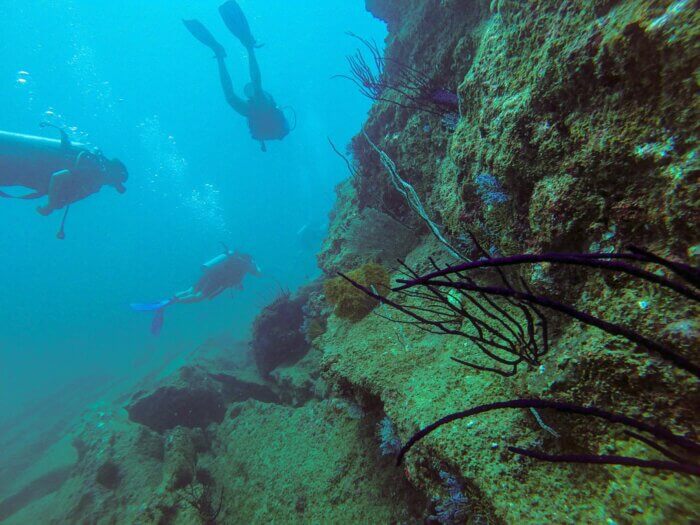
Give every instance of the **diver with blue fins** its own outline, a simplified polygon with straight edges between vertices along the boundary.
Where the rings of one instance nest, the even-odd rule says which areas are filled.
[[[231,252],[224,244],[224,252],[202,265],[202,274],[195,284],[187,289],[167,299],[153,303],[134,303],[130,305],[134,311],[147,312],[154,312],[154,317],[151,326],[151,334],[158,335],[163,325],[165,308],[180,303],[193,303],[213,299],[227,289],[243,290],[242,283],[246,275],[261,276],[261,270],[255,263],[250,255],[237,252]]]
[[[252,138],[261,142],[262,151],[266,151],[265,141],[284,139],[291,130],[283,109],[279,108],[271,95],[263,90],[260,70],[255,53],[255,48],[261,47],[252,35],[248,22],[242,10],[235,0],[229,0],[219,7],[219,11],[224,22],[233,35],[237,37],[246,49],[248,54],[251,82],[244,87],[245,100],[234,92],[232,81],[225,62],[226,51],[203,24],[197,20],[183,20],[186,27],[194,37],[213,51],[218,64],[220,80],[226,100],[235,111],[247,119]]]
[[[57,238],[65,239],[65,223],[70,205],[100,191],[103,186],[111,186],[118,192],[123,194],[126,190],[124,184],[128,178],[128,172],[123,163],[117,159],[108,159],[99,151],[78,143],[72,142],[64,130],[43,122],[42,127],[53,127],[59,130],[61,138],[57,140],[41,137],[0,131],[0,187],[23,187],[32,191],[21,195],[17,195],[0,190],[0,198],[32,200],[47,196],[47,204],[37,207],[37,211],[42,215],[46,216],[57,210],[65,208]]]

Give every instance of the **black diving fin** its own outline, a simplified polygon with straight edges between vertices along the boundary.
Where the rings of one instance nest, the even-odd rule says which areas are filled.
[[[222,45],[218,42],[204,25],[197,20],[192,20],[183,20],[184,25],[193,36],[203,44],[210,48],[215,54],[216,58],[226,58],[226,52]]]
[[[251,32],[250,27],[244,13],[235,0],[229,0],[219,7],[220,14],[224,22],[233,35],[236,36],[247,49],[260,47],[257,43]]]

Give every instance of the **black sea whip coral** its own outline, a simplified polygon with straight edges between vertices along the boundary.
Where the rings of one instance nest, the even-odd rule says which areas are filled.
[[[451,120],[459,116],[459,99],[456,93],[440,85],[428,76],[416,69],[393,59],[383,57],[376,43],[363,38],[350,32],[349,35],[362,43],[370,55],[369,62],[360,50],[346,57],[350,71],[350,75],[336,75],[337,78],[344,78],[353,82],[363,95],[375,101],[382,101],[408,109],[423,111]]]
[[[645,337],[627,326],[615,324],[548,297],[534,294],[523,284],[525,291],[519,291],[510,286],[500,268],[544,262],[593,268],[626,274],[674,291],[693,302],[700,302],[700,269],[689,265],[668,260],[641,248],[630,246],[626,253],[561,254],[523,254],[507,257],[481,259],[443,268],[436,267],[434,272],[420,276],[409,270],[413,275],[399,281],[403,284],[394,290],[402,294],[418,286],[421,299],[430,299],[430,294],[441,303],[448,302],[452,291],[483,297],[497,297],[520,302],[534,308],[540,307],[561,313],[614,335],[620,336],[661,357],[676,367],[696,377],[700,377],[700,367],[674,349]],[[625,456],[588,454],[565,454],[557,455],[516,447],[508,447],[511,452],[542,461],[595,464],[612,464],[664,470],[696,476],[700,476],[700,442],[674,433],[664,426],[647,424],[624,415],[605,411],[596,407],[541,399],[516,399],[476,407],[448,415],[422,429],[411,437],[399,454],[397,464],[401,462],[408,451],[419,441],[438,428],[453,421],[493,410],[514,408],[551,409],[561,412],[599,418],[611,423],[618,423],[649,435],[650,437],[628,430],[626,434],[666,456],[664,460],[651,460]],[[363,290],[367,293],[423,324],[440,327],[440,322],[430,318],[436,312],[428,308],[413,309],[381,296],[374,290]],[[494,268],[504,281],[504,287],[479,285],[467,275],[471,270]],[[652,263],[661,266],[673,274],[672,278],[645,270],[640,264]],[[465,364],[483,370],[489,368]],[[439,333],[454,333],[442,329]],[[678,452],[669,449],[673,446]]]
[[[519,366],[524,363],[532,367],[540,366],[540,358],[549,352],[548,335],[548,323],[545,315],[537,306],[508,296],[495,298],[485,293],[468,293],[455,289],[445,291],[445,287],[427,285],[415,288],[401,287],[397,289],[402,300],[398,302],[380,294],[378,290],[363,286],[344,275],[352,284],[383,304],[406,315],[406,320],[389,319],[393,321],[412,325],[419,329],[432,333],[462,337],[472,342],[493,364],[487,365],[452,357],[455,362],[481,371],[496,373],[503,376],[515,376]],[[514,294],[519,293],[504,273],[499,270],[498,275],[504,289]],[[419,280],[419,275],[402,261],[403,274],[406,281]],[[469,277],[464,280],[472,286],[479,286]],[[436,271],[440,270],[435,260],[429,259]],[[477,246],[486,257],[487,252],[474,240]],[[448,281],[453,279],[449,276],[445,276]],[[470,313],[472,308],[477,315]]]
[[[509,446],[511,452],[540,460],[554,462],[598,464],[612,464],[672,471],[696,476],[700,476],[700,443],[679,435],[660,425],[650,425],[626,416],[605,411],[595,407],[585,407],[568,403],[536,399],[518,399],[478,406],[446,416],[422,429],[411,437],[401,450],[397,458],[397,464],[401,463],[406,453],[419,441],[438,428],[453,421],[495,410],[517,408],[552,409],[566,413],[585,415],[602,419],[612,423],[618,423],[649,434],[655,438],[656,442],[638,434],[628,431],[628,435],[643,442],[663,454],[668,460],[647,460],[638,458],[612,455],[574,454],[553,455],[538,451]],[[675,446],[683,451],[683,455],[673,453],[666,446]],[[658,441],[662,441],[666,445],[661,445]]]
[[[630,246],[630,253],[554,254],[523,254],[510,257],[483,259],[445,268],[413,279],[402,279],[397,291],[407,290],[417,286],[441,289],[449,288],[462,291],[509,298],[556,311],[614,335],[623,337],[670,361],[676,366],[700,378],[700,367],[671,348],[652,340],[625,326],[612,323],[581,311],[570,305],[548,297],[534,294],[528,290],[524,292],[515,290],[511,287],[480,286],[465,274],[471,270],[482,268],[495,268],[540,262],[590,267],[627,274],[672,290],[695,302],[700,302],[700,294],[697,289],[700,282],[700,271],[688,265],[667,260],[640,248]],[[645,270],[632,264],[632,262],[655,263],[664,266],[684,282],[680,282]]]

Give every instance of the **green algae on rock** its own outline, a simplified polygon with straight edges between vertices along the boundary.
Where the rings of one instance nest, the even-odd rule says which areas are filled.
[[[646,0],[619,2],[560,2],[470,1],[438,2],[373,0],[366,5],[389,23],[387,59],[409,64],[459,85],[461,119],[452,134],[432,116],[379,101],[374,105],[364,129],[392,159],[423,198],[429,213],[456,240],[466,231],[473,231],[492,254],[621,250],[630,242],[675,260],[686,260],[698,243],[697,217],[699,204],[697,179],[697,86],[699,14],[689,3]],[[698,383],[611,336],[554,318],[552,347],[539,368],[510,380],[465,370],[449,362],[449,356],[474,355],[479,351],[468,343],[396,326],[372,315],[350,326],[331,319],[324,338],[323,370],[329,384],[358,398],[377,397],[403,438],[450,412],[514,397],[548,397],[599,406],[635,415],[646,421],[667,420],[676,432],[697,426]],[[538,446],[544,449],[644,455],[643,446],[602,425],[542,411],[541,421],[561,435],[555,439],[532,414],[486,414],[438,431],[413,451],[406,468],[412,484],[428,494],[440,491],[439,472],[446,464],[483,498],[489,520],[511,523],[684,523],[700,519],[700,506],[692,496],[699,483],[678,475],[613,467],[554,466],[512,459],[505,444]],[[679,303],[673,295],[621,277],[540,264],[522,273],[527,285],[647,335],[656,335],[688,355],[699,343],[688,320],[700,315],[696,307]],[[359,134],[352,143],[356,169],[351,192],[340,193],[335,217],[348,223],[365,206],[378,204],[413,229],[419,223],[382,178],[382,167]],[[427,245],[434,242],[427,237],[405,258],[410,267],[425,270],[430,255],[439,263],[454,263]],[[478,184],[495,179],[506,198],[491,199]],[[333,221],[323,250],[333,246],[340,228]]]
[[[378,304],[375,300],[362,293],[353,286],[343,277],[338,276],[324,282],[324,289],[326,300],[335,308],[334,313],[339,317],[353,321],[359,321],[370,313]],[[376,263],[369,263],[348,272],[347,277],[370,288],[385,289],[389,287],[389,275],[384,267]]]
[[[553,314],[549,351],[510,378],[461,367],[452,360],[484,357],[476,342],[386,321],[387,305],[368,300],[336,275],[343,271],[366,286],[384,287],[403,275],[390,269],[397,258],[419,273],[454,263],[386,175],[382,162],[362,133],[372,137],[418,194],[430,220],[469,257],[483,257],[465,234],[473,232],[489,254],[618,252],[631,242],[668,258],[699,263],[699,158],[697,104],[700,45],[700,12],[687,0],[541,0],[365,0],[368,9],[389,24],[385,60],[414,67],[434,85],[456,90],[460,117],[445,123],[440,115],[401,106],[397,97],[375,103],[361,132],[352,140],[352,178],[339,185],[329,233],[317,258],[326,278],[325,297],[336,309],[332,316],[319,290],[303,301],[292,295],[262,314],[269,346],[236,362],[231,347],[195,357],[177,372],[130,397],[131,419],[122,404],[91,408],[74,431],[74,452],[51,470],[50,475],[27,478],[0,511],[8,525],[43,522],[190,524],[216,520],[221,523],[422,523],[426,520],[478,524],[655,524],[700,522],[700,481],[686,476],[646,469],[545,463],[514,456],[508,447],[562,453],[660,458],[644,443],[607,424],[548,409],[486,412],[441,427],[414,446],[401,469],[385,453],[446,414],[510,399],[540,398],[609,409],[692,436],[699,424],[700,384],[620,338]],[[653,338],[693,358],[697,355],[700,310],[671,293],[625,275],[604,274],[542,262],[521,270],[522,286]],[[448,292],[444,301],[473,315],[480,311],[462,292]],[[418,296],[416,308],[432,307]]]
[[[178,426],[157,432],[128,418],[127,412],[117,405],[102,404],[88,411],[74,432],[74,446],[78,453],[70,465],[49,479],[36,482],[51,483],[51,491],[36,495],[36,501],[14,500],[0,506],[8,524],[46,523],[53,519],[67,523],[130,523],[188,525],[200,523],[299,523],[416,523],[428,502],[404,480],[402,472],[391,467],[391,459],[382,458],[374,432],[376,420],[339,399],[303,399],[291,406],[279,400],[292,398],[297,388],[280,381],[279,385],[268,383],[268,388],[279,389],[280,395],[271,402],[223,397],[227,417],[196,428]],[[210,350],[202,362],[196,353],[183,374],[191,376],[194,370],[208,369],[208,362],[226,362],[229,349],[223,349],[220,356]],[[237,368],[223,368],[219,372],[251,379],[258,373],[252,358]],[[308,356],[294,366],[317,371],[319,362]],[[172,380],[165,378],[162,382],[170,385]],[[189,386],[196,389],[197,381]]]

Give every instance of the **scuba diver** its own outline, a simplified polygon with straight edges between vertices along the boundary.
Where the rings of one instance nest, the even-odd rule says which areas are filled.
[[[128,173],[123,163],[117,159],[107,159],[99,150],[90,150],[85,145],[71,142],[65,131],[57,128],[61,134],[60,140],[0,131],[0,187],[24,187],[33,191],[19,196],[0,190],[0,198],[9,198],[30,200],[48,196],[46,205],[36,207],[41,215],[46,216],[59,209],[65,208],[57,238],[65,239],[64,227],[70,205],[100,191],[103,186],[108,185],[114,187],[120,194],[126,191],[124,184],[128,178]],[[43,122],[42,127],[57,127]]]
[[[151,327],[151,334],[158,335],[163,325],[165,308],[178,303],[193,303],[213,299],[227,289],[232,288],[243,290],[242,282],[246,275],[260,276],[261,272],[250,255],[230,251],[225,245],[224,252],[211,260],[202,265],[202,275],[194,285],[184,291],[177,293],[172,297],[155,303],[135,303],[130,305],[134,311],[149,312],[155,312]]]
[[[252,35],[247,19],[236,1],[230,0],[220,6],[219,11],[228,28],[240,41],[247,50],[248,56],[251,82],[245,86],[244,91],[247,101],[238,96],[234,91],[231,79],[225,63],[226,51],[202,23],[197,20],[183,20],[186,27],[194,37],[213,51],[218,64],[220,80],[226,100],[235,111],[247,119],[252,138],[261,142],[262,151],[266,151],[265,141],[274,140],[282,140],[290,133],[290,125],[282,109],[278,107],[272,96],[263,90],[260,70],[255,54],[255,48],[260,46]]]

